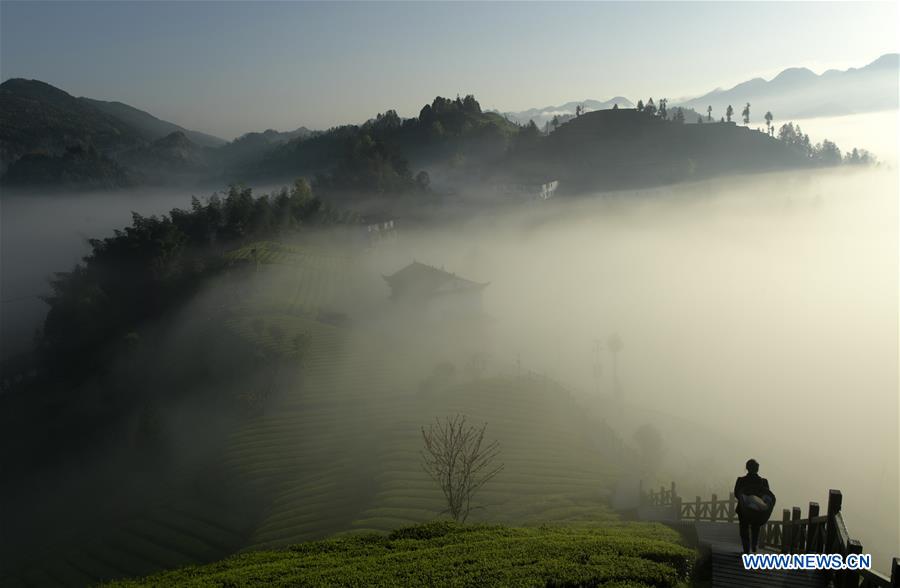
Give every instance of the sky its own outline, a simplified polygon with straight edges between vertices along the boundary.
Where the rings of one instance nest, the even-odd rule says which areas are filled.
[[[805,66],[817,72],[863,66],[883,54],[898,51],[897,2],[518,2],[158,2],[0,2],[0,6],[0,78],[38,78],[74,95],[124,102],[186,127],[230,139],[246,132],[268,129],[320,128],[360,122],[393,107],[402,116],[413,116],[437,95],[475,94],[483,108],[515,111],[578,100],[666,96],[675,101],[759,76],[769,79],[786,67]]]

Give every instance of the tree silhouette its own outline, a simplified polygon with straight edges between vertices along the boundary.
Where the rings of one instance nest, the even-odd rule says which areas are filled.
[[[662,98],[664,99],[660,99],[659,103],[658,116],[663,119],[667,119],[667,98]]]
[[[749,124],[750,116],[750,103],[748,102],[745,106],[742,112],[743,121],[745,125]]]
[[[555,131],[557,129],[560,124],[560,121],[558,115],[554,115],[553,119],[552,119],[551,123]]]
[[[707,109],[707,120],[710,121],[711,121],[711,116],[712,110],[713,110],[711,105],[709,105]]]
[[[643,111],[645,107],[643,102],[640,98],[639,100],[636,107],[636,108],[638,112],[642,112]]]
[[[728,105],[726,110],[726,114],[727,122],[731,122],[731,118],[734,112],[732,105]]]
[[[773,116],[771,112],[769,111],[768,110],[764,116],[767,126],[767,131],[770,136],[772,133],[772,124]]]
[[[495,465],[495,460],[500,452],[498,441],[486,442],[484,440],[486,424],[481,426],[467,425],[465,416],[456,415],[442,419],[436,419],[428,429],[422,427],[421,431],[425,447],[422,453],[423,469],[439,485],[447,504],[447,512],[458,522],[464,523],[472,510],[471,499],[476,492],[503,469],[503,464]]]
[[[650,98],[644,108],[644,111],[648,113],[651,116],[655,116],[656,112],[657,112],[657,108],[652,98]]]

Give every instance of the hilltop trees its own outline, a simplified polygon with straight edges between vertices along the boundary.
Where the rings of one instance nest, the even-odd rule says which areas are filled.
[[[773,128],[772,124],[773,116],[771,111],[767,111],[764,116],[766,122],[767,128],[767,133],[771,136],[773,133]]]
[[[422,464],[425,471],[439,486],[447,504],[446,511],[455,521],[464,523],[473,509],[472,499],[476,492],[501,471],[505,465],[495,463],[500,451],[498,441],[485,442],[486,423],[479,426],[467,424],[465,416],[457,415],[442,419],[438,418],[427,428],[420,428],[425,447],[422,453]]]
[[[734,111],[732,106],[728,104],[726,111],[726,116],[727,122],[731,122],[731,118],[733,115]]]
[[[651,116],[655,116],[657,112],[657,108],[652,98],[650,98],[644,108],[644,112],[647,112]]]
[[[709,105],[707,109],[707,121],[711,121],[711,116],[712,110],[713,110],[711,105]]]
[[[853,148],[852,151],[845,154],[843,162],[846,164],[855,165],[866,165],[875,163],[875,157],[870,154],[867,150],[863,149]]]
[[[643,102],[640,98],[636,106],[636,110],[639,112],[643,112],[645,107],[644,103]]]
[[[51,283],[51,294],[44,299],[50,306],[39,345],[41,356],[62,375],[76,376],[93,365],[94,356],[104,345],[134,330],[135,326],[179,302],[201,284],[203,277],[220,268],[224,261],[214,253],[224,246],[298,227],[302,224],[334,222],[343,218],[313,195],[308,183],[301,179],[276,194],[254,197],[251,188],[233,184],[224,194],[213,194],[205,203],[193,198],[191,210],[173,209],[168,216],[144,216],[134,213],[131,226],[115,231],[112,237],[89,240],[92,252],[70,272],[57,274]]]
[[[667,110],[667,99],[663,98],[659,100],[658,116],[663,119],[666,119],[668,115]]]
[[[813,153],[814,158],[818,160],[821,164],[829,166],[838,165],[842,162],[842,155],[840,150],[835,143],[825,138],[821,143],[817,144],[814,148]]]
[[[750,103],[748,102],[745,106],[742,112],[743,121],[745,125],[749,124],[750,118]]]
[[[796,126],[789,122],[783,125],[779,130],[778,139],[785,143],[793,146],[801,150],[808,156],[812,157],[812,146],[808,135],[803,133],[799,125]]]
[[[843,157],[837,145],[826,138],[820,143],[813,145],[808,135],[802,132],[800,126],[789,122],[781,126],[778,133],[778,140],[801,151],[809,158],[822,165],[829,166],[838,165],[842,163],[859,163],[863,164],[874,163],[874,158],[864,150],[855,149]]]

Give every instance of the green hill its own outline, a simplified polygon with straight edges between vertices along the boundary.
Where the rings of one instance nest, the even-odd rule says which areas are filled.
[[[548,136],[524,149],[517,150],[493,173],[521,178],[530,177],[539,182],[556,178],[571,192],[633,188],[669,184],[731,174],[806,168],[816,164],[808,153],[764,133],[731,123],[686,124],[660,118],[632,109],[613,109],[591,112],[570,120]]]
[[[295,545],[286,550],[249,552],[208,566],[187,568],[139,580],[120,582],[113,586],[222,586],[229,585],[306,586],[402,586],[425,585],[456,586],[604,586],[608,588],[673,587],[682,584],[690,575],[695,553],[680,545],[676,532],[657,524],[619,523],[601,526],[546,526],[530,528],[479,525],[463,527],[444,521],[395,530],[387,536],[368,534]]]
[[[0,169],[5,170],[9,164],[27,153],[40,152],[52,155],[60,155],[69,147],[77,144],[92,145],[103,152],[124,149],[140,144],[146,139],[139,130],[109,114],[99,110],[59,89],[40,81],[15,78],[0,83],[0,165]]]

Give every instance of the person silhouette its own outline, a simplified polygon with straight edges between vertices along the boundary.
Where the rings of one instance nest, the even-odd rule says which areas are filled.
[[[744,553],[756,552],[758,547],[760,527],[768,521],[775,504],[775,497],[769,488],[768,481],[758,475],[759,464],[756,460],[751,458],[745,464],[748,474],[737,478],[734,489],[734,495],[738,502],[736,510],[739,518],[739,531]]]

